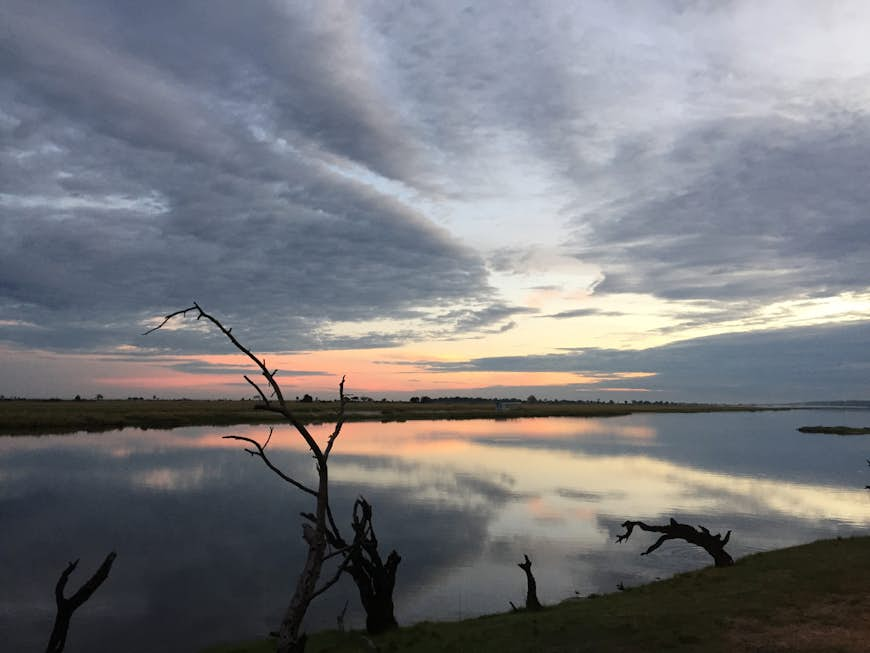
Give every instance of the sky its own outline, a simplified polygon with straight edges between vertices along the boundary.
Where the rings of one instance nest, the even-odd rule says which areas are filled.
[[[870,398],[870,4],[864,2],[651,0],[647,2],[287,2],[79,0],[75,3],[4,0],[0,16],[0,395],[32,397],[238,397],[251,395],[241,375],[251,369],[224,338],[201,322],[180,318],[144,337],[165,315],[198,302],[277,369],[286,394],[334,397],[343,373],[349,394],[400,399],[414,395],[670,401],[771,402]]]

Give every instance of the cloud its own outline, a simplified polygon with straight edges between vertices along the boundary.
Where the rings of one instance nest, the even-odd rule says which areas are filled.
[[[599,262],[606,278],[597,288],[597,292],[640,292],[678,300],[708,299],[765,304],[775,300],[829,296],[865,289],[870,268],[862,246],[870,239],[870,229],[865,210],[870,193],[861,180],[870,154],[870,120],[852,116],[844,126],[822,116],[821,125],[807,125],[804,121],[781,118],[724,121],[688,133],[675,145],[666,164],[677,170],[691,165],[701,171],[687,171],[683,184],[663,188],[654,196],[588,225],[580,255],[583,260]]]
[[[252,366],[247,367],[230,365],[214,364],[203,361],[187,361],[168,365],[169,368],[179,371],[192,374],[232,374],[241,375],[255,373],[259,372]],[[282,376],[290,377],[305,376],[329,376],[327,372],[318,371],[296,370],[282,370],[280,372]]]
[[[866,397],[870,392],[867,377],[870,360],[863,352],[870,351],[870,324],[865,320],[845,324],[777,329],[759,332],[731,333],[679,341],[658,347],[638,350],[623,350],[588,348],[570,352],[542,355],[491,357],[452,362],[415,362],[433,372],[477,371],[560,372],[596,373],[610,389],[633,388],[654,393],[648,399],[728,402],[767,402]],[[602,388],[596,385],[576,385],[574,390],[601,394]],[[633,372],[647,372],[651,376],[619,379],[613,376]],[[567,388],[550,388],[558,396],[565,396]]]
[[[500,325],[488,331],[492,333],[504,332],[516,326],[513,321],[504,321],[513,316],[525,314],[536,314],[537,309],[509,305],[501,303],[497,303],[478,309],[461,309],[449,311],[436,317],[436,324],[448,327],[448,332],[465,333],[477,333],[486,326],[492,324]]]
[[[625,314],[617,311],[609,311],[593,308],[582,308],[558,312],[554,314],[537,316],[556,319],[569,319],[578,317],[599,316],[619,316]]]
[[[13,3],[3,10],[9,38],[1,67],[6,81],[2,88],[0,207],[4,215],[0,253],[0,310],[22,324],[4,324],[0,338],[18,345],[63,350],[94,350],[131,341],[145,319],[188,305],[194,300],[236,322],[240,316],[262,333],[256,346],[285,350],[330,346],[331,324],[413,316],[422,308],[489,305],[493,295],[481,257],[413,208],[343,171],[342,160],[352,160],[381,175],[410,165],[412,157],[396,140],[398,134],[360,73],[337,65],[330,75],[324,66],[357,61],[340,15],[269,15],[263,4],[246,20],[232,4],[203,16],[184,8],[155,7],[155,15],[133,22],[120,6],[45,11],[28,3]],[[198,338],[161,338],[159,347],[189,351],[209,348]],[[257,40],[243,34],[251,20],[261,21]],[[221,43],[215,62],[202,55]],[[331,50],[312,57],[305,45]],[[220,62],[228,79],[216,79]]]
[[[650,2],[639,7],[607,2],[472,7],[454,2],[364,5],[215,2],[205,11],[196,3],[152,2],[143,14],[127,4],[94,0],[54,7],[14,0],[0,8],[4,53],[0,65],[0,338],[14,346],[102,352],[129,342],[143,322],[195,301],[256,333],[252,347],[285,350],[394,345],[422,335],[449,337],[503,332],[520,313],[494,286],[500,277],[536,276],[535,284],[598,292],[641,292],[672,300],[715,300],[734,312],[781,299],[824,297],[866,288],[867,197],[864,169],[867,158],[870,58],[860,26],[870,17],[866,3],[808,4],[734,2],[721,5]],[[188,352],[224,349],[213,339],[178,333],[151,336],[155,348]],[[480,233],[505,239],[488,257],[481,253]],[[365,327],[375,321],[404,323],[393,328]]]

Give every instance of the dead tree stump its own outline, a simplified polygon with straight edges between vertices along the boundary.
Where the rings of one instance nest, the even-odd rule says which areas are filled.
[[[363,497],[359,497],[354,504],[352,528],[354,532],[354,540],[348,554],[348,563],[345,570],[353,579],[358,589],[361,601],[366,612],[366,631],[371,634],[377,634],[398,627],[394,612],[393,594],[398,566],[402,558],[396,551],[392,550],[385,561],[381,558],[378,540],[372,522],[372,507]]]
[[[539,610],[543,607],[538,598],[536,590],[537,589],[536,580],[531,570],[532,563],[528,555],[524,554],[524,562],[517,564],[525,572],[527,583],[527,591],[525,605],[525,610]],[[511,601],[510,604],[516,612],[517,608]]]
[[[57,608],[57,614],[45,653],[61,653],[64,649],[71,618],[74,611],[87,601],[107,578],[117,554],[111,551],[106,557],[98,569],[73,595],[68,598],[64,596],[64,591],[69,578],[79,563],[79,559],[69,563],[58,579],[55,589],[55,597]]]

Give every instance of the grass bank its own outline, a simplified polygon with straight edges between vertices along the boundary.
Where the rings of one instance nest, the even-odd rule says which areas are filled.
[[[276,423],[281,419],[273,413],[256,409],[256,401],[208,400],[137,400],[0,400],[0,434],[40,434],[111,430],[123,428],[173,428],[185,426],[207,426]],[[499,407],[495,401],[465,402],[403,402],[355,401],[347,404],[346,421],[398,421],[432,419],[470,419],[566,416],[600,417],[626,415],[637,412],[700,412],[762,410],[756,407],[712,404],[577,403],[571,402],[517,402]],[[307,424],[333,421],[339,408],[336,401],[289,402],[300,420]]]
[[[410,653],[459,652],[479,653],[658,652],[662,651],[720,653],[739,651],[774,651],[864,653],[870,645],[870,537],[820,541],[802,546],[743,557],[732,568],[707,568],[622,592],[591,598],[570,600],[536,613],[506,613],[457,622],[423,623],[372,639],[374,650],[359,633],[322,632],[310,636],[308,653],[406,652]],[[268,653],[274,650],[271,640],[210,648],[202,653]]]

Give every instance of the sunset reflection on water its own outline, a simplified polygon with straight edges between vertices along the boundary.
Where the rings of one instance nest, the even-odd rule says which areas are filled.
[[[867,444],[856,438],[808,438],[794,431],[800,423],[833,419],[817,411],[813,413],[646,415],[601,419],[564,418],[346,423],[330,460],[331,496],[340,524],[359,493],[372,501],[380,540],[403,555],[397,590],[397,612],[402,623],[499,611],[523,594],[523,579],[514,566],[526,552],[534,559],[541,599],[550,603],[578,593],[613,591],[617,582],[631,585],[710,563],[702,550],[672,542],[651,556],[639,556],[649,543],[642,536],[618,547],[613,540],[625,518],[659,522],[672,517],[716,531],[734,530],[729,550],[736,556],[820,538],[866,531],[870,523],[870,499],[864,490]],[[221,437],[234,434],[264,441],[270,430],[265,426],[234,426],[31,437],[0,438],[0,512],[19,536],[0,542],[0,555],[23,562],[0,591],[0,631],[13,618],[39,632],[58,563],[72,556],[99,557],[107,546],[119,548],[117,577],[106,589],[102,611],[126,605],[115,621],[132,630],[160,627],[193,651],[198,644],[188,632],[185,611],[220,624],[210,640],[243,638],[271,628],[286,599],[286,587],[303,549],[298,538],[298,511],[310,508],[305,499],[244,452],[244,443]],[[276,464],[302,482],[312,484],[316,474],[300,436],[283,425],[275,430],[267,451]],[[351,593],[346,587],[326,596],[310,616],[312,627],[329,624]],[[99,641],[101,624],[81,620],[82,637]],[[185,604],[158,610],[152,602],[168,593]],[[333,424],[311,427],[322,443],[332,431]],[[160,638],[156,635],[137,650],[152,650]],[[362,618],[351,600],[350,620]],[[858,424],[867,414],[846,416]],[[15,640],[23,651],[30,639]]]

